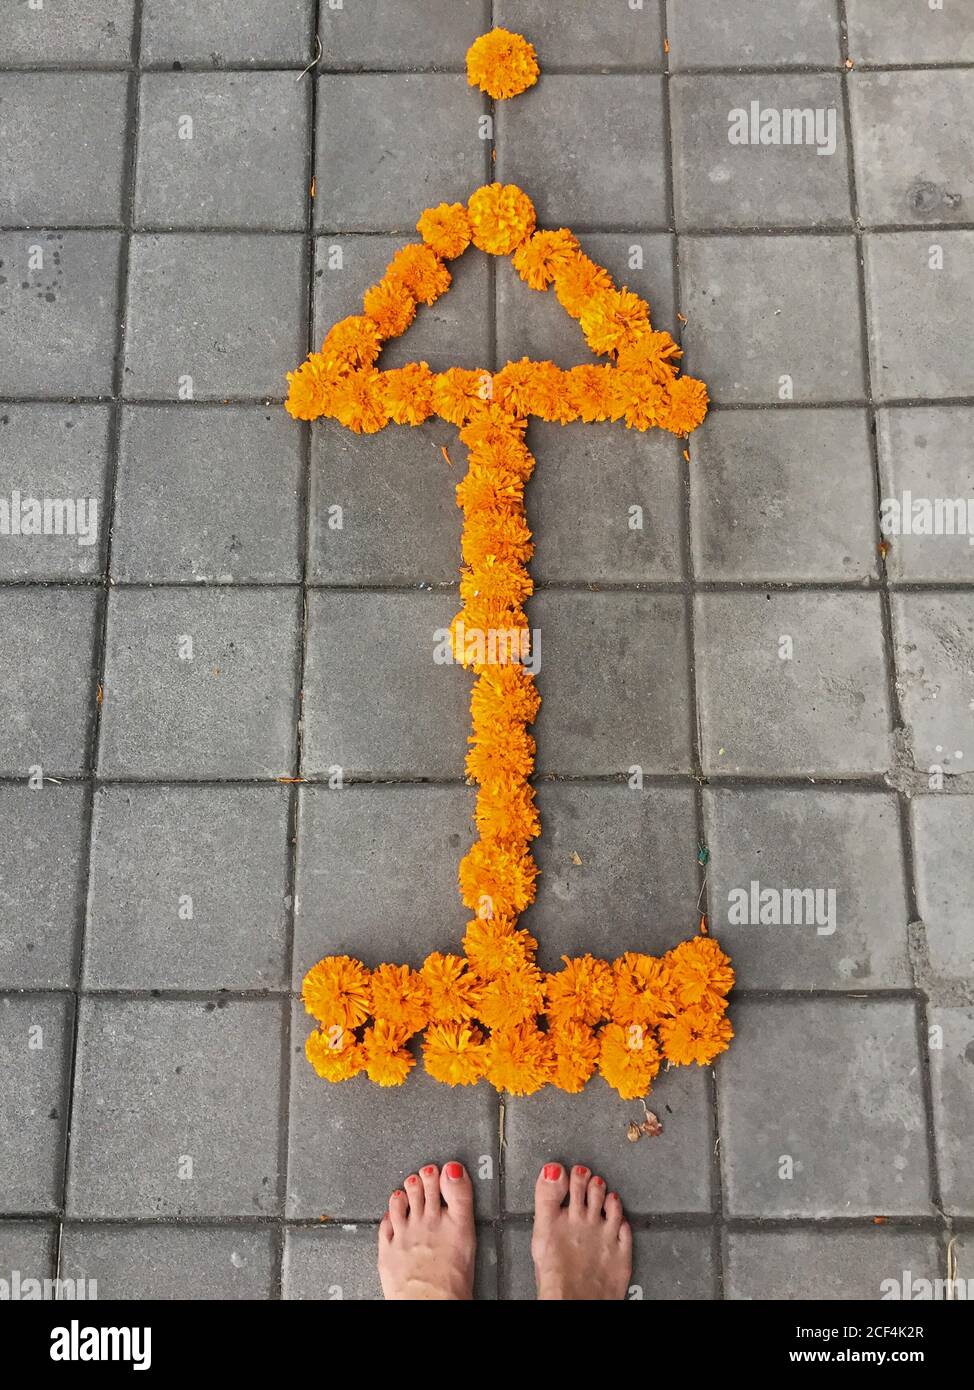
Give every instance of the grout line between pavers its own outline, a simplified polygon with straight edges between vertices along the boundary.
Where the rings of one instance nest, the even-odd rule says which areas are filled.
[[[828,223],[785,223],[717,226],[695,225],[677,222],[672,209],[666,223],[579,223],[571,230],[579,237],[612,236],[680,236],[693,239],[774,238],[851,238],[860,233],[866,236],[891,234],[968,233],[974,231],[974,221],[959,220],[898,223],[857,224],[851,217]],[[0,235],[79,234],[127,234],[139,237],[187,238],[192,237],[251,237],[300,239],[303,227],[254,224],[135,223],[129,230],[124,223],[47,223],[40,224],[0,224]],[[392,237],[416,238],[415,224],[379,228],[319,226],[314,229],[314,239],[382,239]]]
[[[857,286],[864,382],[870,428],[868,434],[874,472],[875,500],[877,507],[876,536],[879,541],[878,509],[883,493],[877,415],[873,397],[871,310],[865,271],[863,230],[860,216],[855,145],[847,70],[844,66],[841,84],[851,210],[856,227]],[[943,1208],[935,1129],[936,1113],[933,1098],[926,997],[918,984],[906,925],[907,938],[904,943],[914,976],[914,1003],[921,1095],[926,1118],[925,1133],[928,1163],[928,1194],[941,1219],[941,1241],[946,1259],[945,1241],[947,1221]],[[891,718],[891,737],[907,728],[899,694],[896,651],[886,557],[880,550],[880,595],[881,635],[887,667],[887,679]],[[917,893],[912,841],[908,829],[910,802],[905,790],[897,789],[904,871],[911,919],[917,920]],[[837,0],[840,25],[840,48],[843,62],[849,58],[847,0]]]

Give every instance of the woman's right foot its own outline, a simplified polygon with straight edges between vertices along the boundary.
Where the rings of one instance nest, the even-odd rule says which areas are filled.
[[[622,1300],[628,1291],[631,1269],[632,1232],[623,1215],[622,1203],[616,1193],[607,1193],[604,1181],[581,1165],[572,1168],[570,1178],[561,1164],[549,1163],[542,1169],[535,1188],[535,1220],[531,1246],[539,1300]]]

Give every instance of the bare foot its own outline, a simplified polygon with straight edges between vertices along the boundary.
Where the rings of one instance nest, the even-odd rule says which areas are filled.
[[[631,1271],[632,1232],[623,1215],[622,1203],[616,1193],[606,1193],[605,1181],[582,1166],[572,1168],[570,1179],[561,1164],[549,1163],[541,1171],[535,1189],[535,1217],[532,1246],[539,1300],[622,1300],[627,1293]],[[567,1193],[570,1198],[566,1207],[561,1206]]]
[[[472,1300],[474,1261],[476,1241],[471,1180],[459,1162],[448,1162],[441,1173],[434,1164],[423,1167],[419,1175],[408,1175],[404,1191],[394,1192],[379,1227],[378,1267],[385,1300]]]

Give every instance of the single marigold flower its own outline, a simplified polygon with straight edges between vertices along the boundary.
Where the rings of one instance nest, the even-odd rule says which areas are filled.
[[[564,969],[546,976],[547,1012],[549,1018],[559,1025],[575,1022],[593,1025],[609,1017],[615,988],[613,973],[608,963],[588,955],[576,958],[562,957]]]
[[[530,288],[540,291],[546,290],[558,275],[564,271],[579,254],[579,245],[574,235],[566,229],[537,231],[515,251],[513,258],[514,267]]]
[[[461,574],[459,590],[461,599],[465,602],[478,597],[505,607],[518,607],[534,592],[534,584],[530,574],[524,564],[517,560],[507,560],[489,556],[475,566],[465,567]]]
[[[494,1030],[508,1028],[531,1021],[532,1025],[543,1008],[544,996],[543,976],[534,964],[524,963],[505,972],[484,985],[481,993],[477,1016],[479,1021]]]
[[[372,1007],[370,1012],[374,1017],[383,1019],[391,1026],[398,1026],[410,1035],[425,1027],[429,1016],[429,989],[422,975],[406,966],[385,963],[372,970],[370,983]]]
[[[398,250],[386,270],[385,281],[391,286],[409,294],[419,303],[430,305],[449,289],[452,279],[451,273],[432,249],[424,243],[410,243]]]
[[[407,1037],[406,1029],[378,1018],[374,1025],[365,1031],[362,1046],[366,1072],[371,1082],[386,1087],[401,1085],[415,1063],[415,1058],[409,1050],[404,1047]]]
[[[534,46],[522,35],[497,27],[476,39],[467,52],[466,62],[469,85],[477,87],[495,100],[509,99],[522,93],[536,83],[540,72]]]
[[[656,383],[669,385],[675,378],[678,360],[682,355],[682,351],[669,334],[665,332],[648,331],[637,336],[633,342],[620,349],[617,360],[621,370],[648,373]]]
[[[433,953],[425,961],[420,972],[429,990],[429,1017],[435,1023],[458,1023],[468,1021],[475,1016],[479,999],[480,985],[463,957]]]
[[[529,1022],[514,1027],[494,1030],[488,1041],[487,1079],[499,1090],[507,1091],[514,1095],[529,1095],[540,1089],[550,1080],[554,1070],[553,1047],[549,1036]]]
[[[401,335],[413,322],[416,312],[416,300],[400,285],[383,280],[365,291],[363,302],[365,315],[374,322],[381,338],[385,340]]]
[[[471,695],[471,712],[474,728],[486,727],[499,719],[506,719],[518,724],[529,724],[533,722],[540,706],[540,698],[532,676],[518,666],[513,665],[493,668],[481,674],[475,683]]]
[[[325,411],[327,399],[334,385],[334,374],[328,372],[322,356],[316,353],[311,355],[297,370],[286,374],[289,385],[288,397],[284,406],[292,418],[309,421],[319,418]]]
[[[463,610],[453,619],[449,631],[454,660],[466,669],[472,669],[478,672],[492,668],[497,663],[522,661],[531,648],[526,616],[522,610],[488,600],[475,598],[468,601]]]
[[[463,557],[468,564],[474,565],[488,557],[494,557],[525,562],[531,558],[534,550],[531,531],[521,509],[488,507],[474,510],[465,520],[461,543]]]
[[[725,1007],[725,998],[733,986],[735,977],[729,959],[713,937],[697,936],[681,943],[670,951],[665,958],[670,968],[674,995],[679,1004],[685,1007],[698,1004],[719,1011]]]
[[[602,291],[594,295],[579,315],[579,322],[587,342],[595,354],[614,354],[634,343],[641,333],[649,333],[649,309],[647,303],[635,294],[624,288],[620,290]]]
[[[704,383],[695,379],[681,376],[672,381],[667,388],[667,396],[660,418],[660,426],[678,436],[688,435],[702,422],[707,412],[708,394]]]
[[[557,271],[554,281],[555,292],[559,302],[571,317],[578,319],[597,294],[613,291],[614,287],[612,278],[606,270],[583,254],[578,254]]]
[[[482,785],[499,776],[528,778],[533,770],[536,747],[534,738],[521,726],[515,725],[504,731],[503,736],[493,737],[490,729],[468,737],[468,742],[472,745],[466,756],[466,772],[469,779]]]
[[[489,374],[481,371],[452,368],[435,376],[433,386],[433,401],[436,414],[448,422],[459,426],[465,424],[477,410],[483,409],[485,402],[485,383],[489,378]]]
[[[325,371],[332,374],[352,372],[374,365],[381,348],[381,341],[376,323],[366,315],[354,315],[341,320],[330,329],[323,342],[320,355]]]
[[[623,955],[613,962],[614,990],[611,1017],[614,1022],[625,1025],[638,1024],[652,1028],[663,1018],[673,1015],[677,1006],[674,998],[670,966],[667,960],[631,952]]]
[[[510,919],[478,917],[469,922],[463,941],[464,950],[472,968],[481,981],[487,981],[509,972],[517,970],[533,961],[538,942],[524,929],[517,929]]]
[[[624,373],[629,385],[629,395],[624,414],[626,426],[642,431],[659,426],[666,401],[664,389],[645,374]]]
[[[302,982],[302,998],[307,1012],[325,1026],[338,1025],[348,1029],[358,1026],[369,1016],[371,1007],[369,972],[361,962],[345,955],[324,958],[308,970]]]
[[[468,201],[468,208],[474,245],[485,252],[496,255],[510,255],[535,229],[535,212],[531,199],[516,186],[491,183],[474,192]]]
[[[327,412],[352,432],[370,434],[381,430],[390,420],[383,401],[382,374],[372,369],[363,369],[341,378],[333,388]]]
[[[313,1031],[306,1040],[305,1049],[306,1058],[319,1076],[328,1081],[337,1082],[349,1079],[364,1070],[365,1062],[363,1050],[352,1031],[333,1025],[326,1029]]]
[[[424,1068],[436,1081],[451,1085],[473,1085],[485,1075],[488,1054],[483,1035],[477,1027],[465,1022],[432,1023],[426,1032],[423,1048]]]
[[[609,366],[591,364],[578,366],[567,372],[566,393],[568,402],[579,419],[586,423],[602,422],[610,419],[613,389],[611,378],[615,370]]]
[[[521,844],[493,841],[477,841],[460,862],[458,873],[462,902],[477,911],[486,899],[491,905],[494,913],[503,917],[518,915],[534,900],[538,870],[531,856]]]
[[[687,1064],[694,1062],[701,1066],[709,1065],[719,1054],[727,1049],[733,1036],[732,1026],[726,1017],[698,1004],[684,1009],[672,1018],[662,1020],[659,1025],[659,1038],[666,1058],[675,1064]]]
[[[433,375],[426,362],[421,362],[382,372],[377,388],[382,405],[392,422],[397,424],[415,426],[422,423],[433,415]]]
[[[479,832],[483,838],[511,836],[521,839],[534,839],[541,834],[540,818],[535,803],[535,790],[521,778],[496,774],[481,787],[476,802],[475,821]]]
[[[465,251],[471,240],[471,229],[466,207],[461,203],[450,204],[442,203],[436,207],[425,210],[417,222],[417,229],[424,241],[437,256],[446,259],[455,259]]]
[[[659,1048],[652,1034],[638,1025],[622,1026],[613,1022],[603,1026],[599,1034],[600,1051],[599,1068],[604,1079],[625,1100],[637,1099],[647,1094],[661,1064]]]
[[[554,1085],[563,1091],[574,1094],[581,1091],[593,1073],[598,1061],[600,1045],[593,1029],[587,1025],[576,1022],[552,1025],[550,1034],[554,1051],[554,1071],[551,1079]]]

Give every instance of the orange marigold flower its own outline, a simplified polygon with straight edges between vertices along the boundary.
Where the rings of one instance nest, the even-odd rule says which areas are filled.
[[[614,1022],[603,1026],[599,1034],[599,1068],[604,1079],[626,1101],[646,1095],[662,1063],[660,1053],[653,1035],[638,1025],[622,1026]]]
[[[289,385],[288,397],[284,406],[292,418],[302,420],[313,420],[321,416],[325,411],[328,396],[334,385],[334,374],[327,371],[323,357],[316,353],[311,355],[297,370],[286,374]]]
[[[696,936],[680,944],[667,953],[666,960],[670,968],[675,998],[683,1006],[701,1004],[709,1008],[722,1011],[725,1006],[725,998],[734,984],[734,972],[729,959],[713,937]]]
[[[377,389],[384,409],[393,423],[414,426],[421,424],[433,415],[433,375],[426,362],[408,364],[405,368],[389,370],[381,373]]]
[[[429,990],[429,1016],[435,1023],[458,1023],[466,1021],[475,1017],[480,985],[463,957],[433,953],[426,958],[420,972]]]
[[[522,844],[491,841],[477,841],[460,862],[458,873],[462,901],[470,908],[479,910],[487,899],[495,916],[511,916],[519,914],[534,900],[538,870],[531,856]]]
[[[703,420],[707,412],[708,400],[707,388],[703,382],[689,377],[678,377],[670,383],[667,389],[667,398],[660,417],[660,423],[663,428],[677,435],[686,435],[693,431]]]
[[[431,305],[449,288],[452,280],[451,273],[432,249],[424,243],[409,243],[396,252],[386,271],[385,281],[391,285],[406,291],[419,303]]]
[[[377,326],[367,315],[354,315],[341,320],[330,329],[323,342],[320,354],[325,372],[331,373],[345,373],[372,366],[380,352],[381,342]]]
[[[504,255],[511,253],[533,232],[535,224],[535,211],[531,200],[517,186],[492,183],[474,192],[468,202],[473,244],[489,254]]]
[[[661,1020],[659,1027],[659,1035],[665,1057],[675,1064],[687,1064],[694,1062],[701,1066],[709,1065],[719,1054],[727,1049],[733,1036],[733,1029],[727,1018],[701,1006],[695,1005],[684,1009],[673,1018]]]
[[[481,836],[485,838],[510,836],[525,840],[535,838],[541,834],[540,818],[535,803],[534,789],[521,778],[496,774],[481,787],[477,797],[475,820]]]
[[[480,980],[490,980],[505,973],[516,970],[531,962],[537,949],[537,942],[525,929],[516,929],[511,919],[478,917],[469,922],[463,941],[464,950],[472,968]]]
[[[485,984],[481,993],[477,1018],[491,1029],[506,1029],[529,1021],[533,1023],[543,1007],[544,993],[543,978],[540,971],[533,964],[525,963],[507,971]]]
[[[467,513],[515,506],[519,508],[523,505],[524,493],[524,481],[514,470],[471,462],[466,475],[455,489],[457,505]]]
[[[468,601],[463,610],[453,619],[449,631],[453,659],[464,668],[480,671],[499,663],[522,662],[530,653],[530,636],[524,611],[491,600],[474,598]]]
[[[674,380],[676,369],[676,360],[682,356],[682,351],[669,334],[665,332],[648,331],[641,334],[631,343],[620,350],[617,361],[620,369],[650,374],[653,380],[660,384],[669,384]]]
[[[350,1029],[343,1029],[335,1024],[324,1030],[315,1030],[306,1038],[305,1050],[306,1058],[319,1076],[328,1081],[336,1082],[349,1079],[363,1070],[365,1065],[363,1049]]]
[[[379,1018],[372,1027],[366,1029],[362,1045],[366,1071],[370,1081],[384,1087],[401,1085],[415,1063],[415,1058],[409,1050],[404,1047],[408,1035],[406,1029]]]
[[[488,1051],[482,1033],[478,1028],[467,1023],[432,1023],[425,1036],[423,1054],[426,1071],[437,1081],[451,1085],[473,1085],[485,1075]]]
[[[609,1016],[614,992],[614,980],[612,971],[608,963],[588,955],[576,958],[562,957],[564,969],[546,976],[547,1004],[547,1015],[558,1025],[575,1022],[593,1025]]]
[[[629,388],[629,394],[624,414],[627,428],[634,428],[642,431],[659,426],[666,399],[663,386],[656,385],[647,374],[625,373]]]
[[[579,320],[583,333],[592,351],[598,354],[614,354],[633,343],[640,334],[649,332],[649,309],[647,303],[637,295],[624,288],[620,290],[604,291],[596,294],[582,310]]]
[[[531,411],[544,420],[551,422],[567,423],[574,418],[576,413],[571,397],[568,375],[553,363],[545,361],[535,364],[532,382],[532,396]]]
[[[552,1078],[553,1084],[560,1089],[573,1094],[581,1091],[594,1071],[598,1060],[600,1045],[593,1029],[585,1024],[571,1022],[552,1026],[551,1035],[554,1051],[554,1072]]]
[[[345,955],[325,957],[307,971],[302,984],[302,997],[306,1011],[324,1025],[340,1025],[346,1028],[353,1028],[364,1022],[370,1013],[371,999],[369,985],[369,972],[361,962]]]
[[[555,292],[559,302],[569,315],[577,319],[597,294],[613,290],[614,286],[609,272],[583,254],[578,254],[557,270],[554,282]]]
[[[465,251],[471,240],[471,229],[465,205],[459,203],[451,204],[441,203],[436,207],[425,210],[417,223],[417,229],[424,241],[439,258],[452,259],[458,257]]]
[[[613,962],[614,994],[611,1015],[614,1022],[621,1024],[639,1024],[654,1028],[661,1018],[672,1015],[676,1010],[669,961],[630,951]]]
[[[540,291],[546,290],[559,273],[563,272],[579,253],[579,245],[573,234],[566,229],[538,231],[517,249],[513,258],[514,267],[530,288]]]
[[[374,969],[371,976],[372,1015],[385,1021],[391,1026],[398,1026],[410,1035],[425,1027],[429,1014],[429,989],[422,975],[406,966],[386,963]]]
[[[508,99],[520,94],[536,83],[540,72],[534,46],[522,35],[497,27],[476,39],[467,52],[466,61],[469,85],[477,87],[496,100]]]
[[[489,557],[528,561],[533,553],[532,534],[521,508],[488,507],[474,510],[465,520],[461,542],[463,557],[468,564],[474,565]]]
[[[433,403],[437,415],[452,424],[463,425],[480,409],[484,407],[487,384],[490,380],[490,374],[483,371],[452,368],[435,376],[433,384]]]
[[[529,724],[534,721],[540,704],[540,699],[532,676],[520,667],[512,665],[494,668],[481,674],[475,683],[471,695],[471,713],[475,731],[479,727],[488,727],[500,718],[519,724]]]
[[[578,366],[566,373],[567,380],[566,387],[568,403],[580,419],[587,423],[608,421],[612,412],[614,368],[608,366],[591,364]]]
[[[488,556],[476,566],[466,567],[462,570],[459,590],[461,599],[465,602],[478,597],[510,607],[517,607],[534,592],[534,585],[530,574],[525,566],[519,561]]]
[[[505,1090],[514,1095],[528,1095],[537,1091],[550,1080],[554,1070],[553,1050],[550,1037],[530,1022],[515,1027],[495,1030],[488,1041],[487,1079],[499,1090]]]
[[[472,745],[466,756],[466,770],[468,778],[477,783],[483,784],[498,776],[504,775],[514,777],[527,778],[533,770],[536,747],[534,738],[522,727],[514,725],[498,733],[498,737],[491,737],[491,730],[482,731],[479,736],[470,736],[468,740]]]
[[[416,313],[416,300],[400,285],[383,280],[365,291],[363,303],[365,313],[375,324],[381,339],[389,339],[399,336],[411,325]]]
[[[341,378],[332,391],[327,412],[345,427],[356,433],[370,434],[379,431],[389,422],[389,416],[382,399],[382,374],[372,369],[363,369]]]

